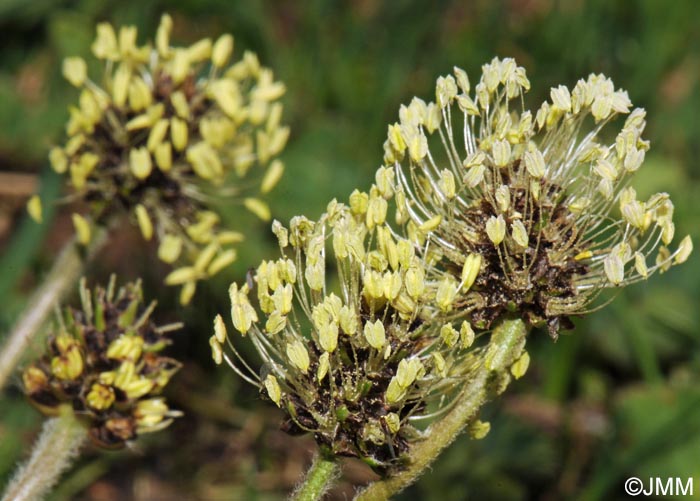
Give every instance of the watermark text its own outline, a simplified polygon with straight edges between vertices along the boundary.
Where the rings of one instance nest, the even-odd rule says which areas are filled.
[[[686,478],[678,477],[650,477],[643,479],[636,477],[630,477],[625,481],[624,486],[625,492],[631,496],[694,496],[694,479],[691,477]]]

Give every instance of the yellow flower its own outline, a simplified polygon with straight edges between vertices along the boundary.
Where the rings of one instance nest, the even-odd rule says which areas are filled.
[[[91,53],[105,65],[103,79],[89,80],[86,61],[78,57],[67,58],[63,64],[63,74],[71,84],[81,89],[78,105],[71,107],[65,146],[52,148],[49,156],[53,169],[60,174],[69,173],[74,198],[85,201],[90,214],[73,217],[82,243],[89,241],[87,220],[106,223],[105,216],[130,215],[129,220],[136,221],[145,239],[160,239],[158,257],[177,268],[193,266],[210,242],[216,242],[206,270],[189,281],[177,283],[183,286],[181,301],[189,303],[198,282],[219,273],[235,259],[234,240],[229,239],[217,221],[204,228],[199,215],[211,211],[207,205],[218,197],[229,199],[234,192],[238,202],[262,219],[270,220],[270,209],[257,195],[269,193],[278,182],[284,170],[282,162],[276,158],[283,148],[289,135],[289,128],[281,124],[282,105],[278,101],[284,92],[284,85],[275,81],[270,70],[261,66],[255,54],[247,53],[239,61],[233,58],[233,36],[223,35],[215,41],[204,39],[184,48],[171,46],[172,19],[164,14],[153,44],[140,45],[136,28],[128,25],[117,30],[107,23],[99,24]],[[28,209],[35,219],[40,219],[40,200],[32,199]]]
[[[214,320],[214,334],[209,341],[215,363],[227,362],[235,371],[288,414],[286,428],[294,432],[309,431],[335,454],[362,457],[381,473],[398,467],[412,445],[409,437],[416,432],[408,418],[419,420],[429,405],[448,406],[461,389],[459,382],[466,381],[479,364],[476,350],[469,350],[475,336],[470,326],[459,328],[443,312],[451,309],[458,285],[452,277],[445,277],[446,286],[436,294],[426,283],[434,283],[437,277],[417,255],[416,248],[409,240],[396,237],[384,220],[381,193],[390,194],[385,175],[380,175],[368,194],[353,192],[350,207],[333,201],[316,223],[300,216],[292,219],[289,230],[276,221],[272,230],[278,237],[282,256],[274,261],[263,261],[250,277],[256,289],[234,283],[230,288],[232,326],[243,336],[252,340],[266,367],[261,372],[234,361],[239,357],[220,317]],[[474,256],[466,268],[463,287],[477,274],[480,261]],[[339,274],[336,288],[327,277],[328,257]],[[443,329],[455,333],[449,346],[440,334]],[[183,269],[181,279],[189,279]]]
[[[81,87],[87,79],[87,66],[84,60],[79,57],[69,57],[64,60],[62,69],[64,77],[75,87]]]
[[[27,210],[32,219],[38,223],[42,223],[43,219],[43,213],[41,200],[37,195],[33,195],[27,203]]]
[[[435,104],[416,98],[400,109],[398,123],[390,125],[381,172],[392,171],[392,183],[387,193],[395,192],[397,219],[405,225],[405,232],[417,245],[428,239],[439,269],[454,276],[462,269],[461,285],[456,292],[462,307],[459,311],[477,327],[488,328],[503,315],[517,313],[531,325],[546,325],[552,336],[571,324],[567,317],[588,311],[603,289],[634,283],[686,260],[693,247],[688,236],[674,253],[666,249],[674,236],[673,205],[667,194],[659,193],[642,202],[628,183],[641,165],[650,143],[641,137],[645,126],[645,110],[632,109],[627,93],[601,74],[579,80],[572,89],[562,85],[551,89],[550,99],[533,112],[521,105],[530,86],[524,69],[512,59],[496,59],[483,66],[481,78],[473,89],[465,72],[456,67],[453,74],[437,79]],[[613,142],[607,142],[601,130],[620,115],[628,115]],[[646,259],[657,252],[656,264],[647,266]],[[444,296],[448,291],[446,285],[437,291]],[[480,263],[469,261],[478,255]]]
[[[24,389],[30,401],[45,414],[54,416],[65,403],[71,408],[89,428],[89,436],[97,445],[108,448],[122,447],[139,434],[158,430],[166,426],[180,412],[169,409],[164,399],[154,396],[160,392],[180,366],[178,362],[158,353],[170,342],[165,333],[180,327],[176,324],[156,327],[149,318],[155,305],[144,305],[140,284],[130,284],[115,290],[114,276],[107,289],[98,287],[92,292],[87,290],[84,281],[80,285],[81,309],[66,308],[60,315],[56,332],[50,336],[46,353],[23,372]],[[110,424],[120,419],[120,433],[114,434]]]

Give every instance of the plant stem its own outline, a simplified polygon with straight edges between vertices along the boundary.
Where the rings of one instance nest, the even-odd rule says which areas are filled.
[[[28,461],[18,469],[5,491],[2,501],[26,501],[42,499],[57,482],[60,476],[71,464],[73,460],[78,454],[80,448],[87,438],[87,431],[75,418],[70,409],[59,417],[48,419],[44,424],[41,434],[35,443]]]
[[[55,261],[48,275],[36,292],[31,297],[22,314],[7,337],[0,352],[0,391],[4,388],[13,373],[30,341],[34,338],[52,312],[55,305],[76,283],[86,263],[105,242],[105,230],[94,231],[92,241],[87,248],[80,248],[73,238],[63,249]]]
[[[337,477],[339,472],[339,467],[337,462],[332,459],[326,459],[319,455],[315,458],[311,467],[307,473],[303,482],[292,495],[291,499],[295,501],[315,501],[321,499],[322,497],[332,485]]]
[[[371,484],[358,494],[354,501],[375,501],[388,499],[417,480],[447,446],[451,444],[463,430],[477,415],[481,407],[486,403],[496,390],[491,382],[496,373],[507,370],[522,354],[525,342],[526,328],[521,319],[501,321],[493,331],[489,346],[484,356],[484,361],[478,368],[474,376],[463,390],[455,407],[427,430],[425,439],[413,445],[410,451],[411,461],[407,468],[394,475]]]

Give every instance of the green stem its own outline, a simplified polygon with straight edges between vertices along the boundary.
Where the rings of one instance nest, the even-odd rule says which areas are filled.
[[[61,475],[71,464],[78,454],[80,448],[87,438],[87,431],[76,419],[71,410],[67,410],[62,416],[49,419],[45,422],[41,434],[35,443],[30,456],[26,463],[19,468],[10,482],[5,491],[2,501],[31,501],[44,498],[47,493],[58,481]]]
[[[53,311],[56,304],[74,285],[78,280],[86,263],[92,257],[105,241],[105,231],[99,230],[94,232],[92,240],[87,248],[80,248],[73,239],[65,246],[55,261],[48,275],[41,285],[28,302],[22,314],[7,337],[0,351],[0,391],[4,388],[20,361],[25,350],[30,342],[36,335]]]
[[[524,348],[526,332],[525,324],[520,319],[502,321],[493,331],[489,346],[484,356],[484,360],[477,370],[474,376],[463,390],[459,400],[452,410],[427,430],[425,439],[413,445],[410,451],[411,461],[407,468],[392,476],[371,484],[358,494],[354,501],[375,501],[388,499],[414,482],[423,474],[445,448],[452,443],[464,429],[477,415],[480,409],[493,394],[503,389],[499,384],[491,384],[494,376],[507,370],[521,355]]]
[[[291,498],[294,501],[315,501],[321,499],[322,497],[333,484],[339,473],[339,468],[338,464],[335,460],[323,458],[322,456],[318,456],[314,460],[302,484],[296,489]]]

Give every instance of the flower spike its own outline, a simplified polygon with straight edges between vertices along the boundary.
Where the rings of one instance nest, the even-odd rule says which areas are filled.
[[[481,363],[480,348],[471,347],[475,334],[467,322],[454,323],[444,312],[450,310],[458,283],[447,276],[444,292],[440,286],[437,294],[425,283],[433,277],[409,240],[398,238],[384,222],[385,202],[378,184],[367,193],[354,192],[349,207],[333,201],[317,222],[301,217],[292,218],[289,230],[276,222],[272,227],[279,239],[282,257],[275,261],[262,261],[247,284],[230,286],[232,324],[238,332],[252,341],[264,362],[262,371],[252,370],[237,353],[235,340],[227,334],[221,317],[216,318],[210,344],[215,362],[226,362],[238,373],[288,414],[283,428],[290,432],[311,432],[323,450],[330,455],[360,457],[382,473],[401,467],[420,432],[413,423],[447,410],[465,382]],[[466,339],[459,343],[440,335],[440,327]],[[338,271],[337,281],[327,278],[333,268]],[[465,281],[473,274],[468,268]]]
[[[158,354],[170,341],[165,334],[179,328],[179,324],[157,326],[149,319],[156,303],[144,307],[140,283],[131,283],[115,292],[113,276],[108,289],[98,287],[91,293],[81,281],[80,292],[82,305],[80,309],[66,308],[59,317],[56,327],[49,340],[47,354],[24,370],[22,377],[24,391],[33,405],[46,415],[58,415],[66,403],[87,427],[90,438],[96,445],[106,448],[120,448],[140,434],[157,431],[166,427],[182,413],[169,408],[161,393],[171,378],[180,368],[180,362]]]
[[[270,209],[258,196],[270,192],[280,179],[285,167],[277,157],[286,144],[290,129],[281,123],[283,84],[274,80],[271,70],[261,66],[255,54],[246,52],[240,60],[230,63],[234,42],[230,35],[224,35],[214,42],[206,38],[188,47],[175,47],[170,44],[171,18],[164,14],[157,32],[155,46],[138,44],[136,27],[124,26],[117,31],[108,23],[99,23],[92,53],[105,67],[101,83],[90,78],[86,62],[78,57],[67,58],[62,66],[65,78],[81,91],[78,103],[70,109],[66,143],[51,150],[49,157],[55,172],[68,175],[72,192],[71,199],[87,202],[90,213],[75,222],[82,243],[89,241],[89,223],[105,224],[114,215],[127,214],[137,223],[145,240],[157,240],[159,258],[176,269],[165,283],[182,286],[181,303],[189,303],[198,281],[209,279],[237,257],[231,246],[240,241],[242,234],[223,230],[220,225],[220,215],[212,209],[211,201],[218,197],[234,197],[241,207],[268,221]],[[40,202],[35,201],[28,207],[34,219],[40,219]],[[177,280],[183,269],[191,270],[186,281]]]
[[[392,168],[397,220],[417,245],[428,239],[443,259],[439,267],[457,278],[473,254],[481,256],[480,270],[459,301],[472,304],[460,311],[476,326],[484,329],[514,311],[531,325],[546,326],[555,338],[560,328],[570,327],[569,316],[590,312],[603,289],[631,284],[686,260],[693,247],[688,236],[674,252],[667,248],[674,236],[673,204],[666,193],[657,193],[644,202],[628,184],[643,162],[649,143],[641,137],[646,123],[644,109],[633,109],[626,91],[616,90],[611,80],[600,74],[578,81],[572,90],[563,85],[552,89],[549,101],[533,112],[521,107],[530,85],[524,69],[508,58],[494,60],[483,66],[481,79],[472,90],[464,70],[437,80],[435,104],[416,99],[399,110],[400,121],[389,127],[382,172]],[[627,115],[614,141],[606,143],[601,131],[621,115]]]

